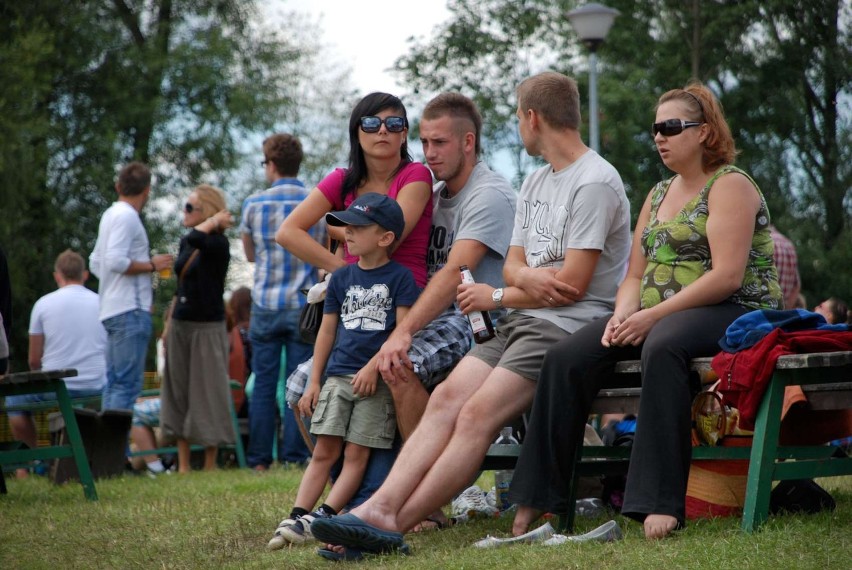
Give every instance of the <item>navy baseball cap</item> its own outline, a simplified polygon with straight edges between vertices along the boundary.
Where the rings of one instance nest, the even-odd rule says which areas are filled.
[[[345,211],[334,211],[326,214],[326,222],[332,226],[362,226],[377,224],[386,230],[394,233],[396,239],[400,239],[404,228],[404,216],[401,208],[396,201],[385,195],[374,193],[366,193],[355,199]]]

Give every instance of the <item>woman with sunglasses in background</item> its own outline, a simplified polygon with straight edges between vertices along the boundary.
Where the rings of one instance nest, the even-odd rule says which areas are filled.
[[[190,443],[205,446],[204,470],[216,469],[217,447],[222,444],[232,444],[235,440],[229,410],[230,391],[228,369],[229,350],[223,294],[229,259],[229,241],[222,233],[232,225],[232,216],[227,210],[223,190],[203,184],[193,190],[184,206],[183,223],[191,231],[181,239],[174,270],[178,281],[166,342],[166,361],[161,393],[161,428],[166,436],[177,440],[179,473],[190,473]]]
[[[407,148],[408,121],[405,108],[400,99],[385,93],[375,92],[366,96],[358,102],[351,114],[349,124],[350,151],[348,169],[338,168],[324,178],[300,205],[285,219],[276,234],[276,241],[297,257],[319,268],[331,272],[358,259],[345,252],[343,258],[334,254],[310,237],[307,230],[322,220],[327,212],[345,210],[356,197],[369,192],[387,195],[397,201],[402,208],[405,220],[405,229],[391,257],[412,271],[418,286],[422,289],[426,283],[426,255],[432,215],[432,175],[422,163],[413,162]],[[342,240],[342,233],[336,234],[330,229],[331,237]]]
[[[638,217],[626,276],[619,289],[613,315],[590,324],[549,349],[542,368],[528,429],[512,482],[509,500],[519,505],[512,533],[521,535],[543,512],[564,513],[575,507],[567,502],[572,470],[594,397],[610,376],[617,361],[642,358],[642,390],[636,433],[632,448],[622,513],[643,523],[646,538],[661,538],[684,525],[686,492],[691,456],[691,403],[699,387],[688,368],[693,357],[711,356],[720,351],[718,341],[733,320],[751,310],[780,308],[781,293],[772,259],[773,249],[769,228],[770,219],[765,200],[752,177],[732,165],[737,150],[719,104],[704,85],[695,84],[665,92],[658,101],[652,132],[657,150],[665,166],[676,174],[652,187]]]

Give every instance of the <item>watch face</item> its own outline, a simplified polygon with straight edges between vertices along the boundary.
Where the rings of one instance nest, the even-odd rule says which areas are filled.
[[[503,289],[501,288],[499,289],[495,289],[492,294],[492,300],[499,303],[502,300],[503,296]]]

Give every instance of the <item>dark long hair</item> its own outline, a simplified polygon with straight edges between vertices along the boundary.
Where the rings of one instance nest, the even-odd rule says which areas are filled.
[[[383,92],[373,92],[362,98],[356,105],[351,114],[349,124],[350,151],[349,156],[349,168],[343,182],[342,194],[344,199],[350,193],[354,194],[367,178],[367,169],[363,151],[359,141],[360,117],[375,115],[382,111],[389,109],[396,112],[406,120],[406,127],[408,127],[406,110],[402,102],[398,97]],[[407,145],[407,140],[403,140],[400,151],[401,163],[394,171],[393,176],[406,165],[412,161]]]

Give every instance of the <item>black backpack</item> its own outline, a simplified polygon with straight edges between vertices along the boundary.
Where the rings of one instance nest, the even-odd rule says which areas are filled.
[[[836,509],[836,503],[830,494],[811,479],[802,479],[800,480],[789,480],[781,481],[772,491],[770,495],[770,513],[774,515],[784,511],[791,513],[804,513],[813,514],[825,510],[832,510]]]

